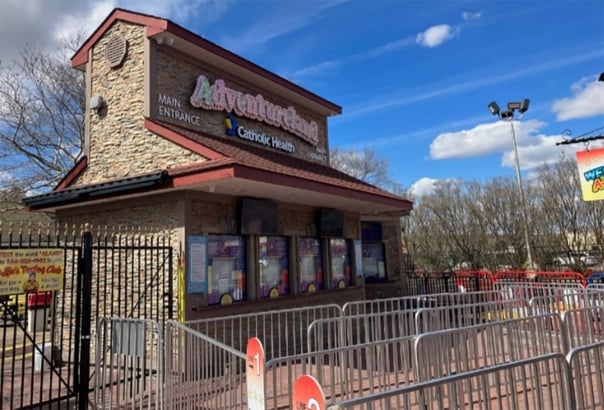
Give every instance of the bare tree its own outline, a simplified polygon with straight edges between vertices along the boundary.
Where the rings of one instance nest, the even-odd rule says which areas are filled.
[[[384,188],[388,188],[395,187],[400,190],[400,186],[394,184],[389,175],[389,163],[387,159],[379,157],[373,148],[365,147],[362,151],[346,150],[338,148],[332,148],[330,151],[330,162],[331,166],[345,173],[370,184]]]
[[[84,74],[71,68],[69,58],[82,37],[78,35],[75,39],[62,41],[56,51],[51,53],[29,46],[22,50],[19,57],[12,64],[0,63],[0,188],[16,186],[25,191],[44,191],[54,186],[73,165],[75,158],[79,155],[84,135]]]

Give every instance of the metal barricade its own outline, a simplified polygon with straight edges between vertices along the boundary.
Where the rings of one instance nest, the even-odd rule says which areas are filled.
[[[415,324],[418,334],[452,328],[471,326],[476,324],[525,317],[529,315],[528,301],[521,299],[516,300],[506,300],[483,303],[425,308],[419,309],[415,316]]]
[[[559,315],[553,314],[547,314],[462,328],[445,330],[421,334],[416,339],[414,350],[414,367],[418,380],[423,381],[485,367],[495,366],[504,363],[552,353],[567,353],[565,335],[561,330],[561,320]]]
[[[604,341],[604,324],[601,319],[604,319],[604,306],[599,306],[565,311],[561,315],[565,330],[569,348],[575,348],[586,345]]]
[[[533,313],[562,313],[569,310],[574,310],[594,306],[600,306],[604,305],[604,292],[591,289],[584,289],[564,288],[557,292],[542,296],[536,296],[530,299],[529,304]]]
[[[252,337],[257,337],[262,341],[267,361],[275,357],[306,353],[306,337],[308,326],[315,320],[342,317],[342,310],[340,306],[335,304],[317,306],[270,311],[197,320],[185,322],[184,325],[192,329],[239,351],[245,351],[248,340]]]
[[[376,313],[329,319],[321,319],[313,321],[308,328],[307,334],[308,352],[313,352],[366,343],[408,336],[416,335],[415,322],[415,309],[404,310]]]
[[[99,409],[129,408],[152,409],[160,409],[163,402],[163,355],[164,349],[161,325],[156,321],[137,319],[113,318],[102,318],[97,323],[95,372],[94,379],[95,387],[94,408]]]
[[[165,386],[164,393],[166,409],[247,409],[246,386],[246,354],[211,338],[175,321],[168,321],[166,325],[165,342],[166,349],[165,362]]]
[[[267,409],[278,409],[289,408],[293,385],[299,376],[306,374],[314,376],[323,387],[326,395],[333,401],[374,394],[378,392],[393,389],[413,382],[412,360],[414,336],[344,347],[299,355],[276,358],[267,362],[265,367],[266,371],[265,377],[267,388],[265,395]]]
[[[495,291],[500,291],[505,293],[507,299],[524,299],[528,301],[535,297],[540,297],[558,295],[570,289],[572,291],[580,291],[584,289],[582,284],[573,282],[565,283],[548,283],[521,281],[511,281],[499,280],[494,283],[493,287]]]
[[[347,302],[342,308],[344,316],[355,316],[369,314],[374,314],[427,307],[433,306],[439,300],[448,298],[449,293],[436,293],[434,294],[427,294],[389,298],[357,301]]]
[[[584,346],[574,349],[568,354],[567,359],[570,365],[570,374],[571,382],[574,387],[576,403],[574,408],[584,410],[598,410],[604,408],[604,372],[602,371],[604,364],[604,343],[600,343]]]
[[[551,354],[499,365],[401,387],[362,397],[347,400],[328,406],[328,410],[376,409],[387,410],[405,409],[416,410],[467,409],[479,408],[484,410],[505,409],[573,409],[573,395],[568,373],[568,365],[563,354]]]

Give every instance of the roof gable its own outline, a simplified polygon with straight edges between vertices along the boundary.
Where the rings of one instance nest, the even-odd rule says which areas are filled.
[[[145,33],[148,38],[166,32],[185,40],[216,56],[264,78],[321,106],[333,115],[342,113],[341,107],[305,89],[286,79],[263,68],[258,65],[227,50],[212,42],[207,40],[169,20],[137,12],[116,8],[105,19],[95,31],[76,52],[71,60],[72,67],[79,68],[88,63],[89,51],[109,29],[118,20],[145,26]]]

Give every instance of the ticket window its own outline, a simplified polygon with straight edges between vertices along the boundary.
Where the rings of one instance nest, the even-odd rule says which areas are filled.
[[[383,243],[376,243],[372,244],[362,244],[363,262],[363,271],[366,283],[379,282],[384,282],[387,280],[386,275],[384,246]]]
[[[283,295],[289,294],[289,242],[286,237],[272,236],[259,236],[259,243],[258,252],[259,260],[258,267],[259,287],[259,294],[260,298],[274,298]]]
[[[301,293],[312,293],[324,289],[323,261],[321,243],[318,238],[310,237],[301,237],[298,241],[299,269],[299,288]]]
[[[246,285],[246,271],[245,242],[242,236],[217,236],[208,236],[207,274],[208,278],[208,305],[221,304],[228,304],[234,302],[245,300],[247,298]]]
[[[331,288],[335,289],[340,288],[344,288],[352,286],[350,248],[347,239],[333,239],[333,238],[329,240],[329,249],[331,284]]]

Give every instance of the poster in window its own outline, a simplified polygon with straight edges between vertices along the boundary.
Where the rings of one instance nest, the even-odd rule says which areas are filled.
[[[362,248],[362,241],[360,240],[356,240],[354,241],[355,263],[355,275],[358,277],[363,277],[363,269]]]
[[[386,275],[384,251],[384,247],[383,243],[365,244],[363,246],[363,269],[366,282],[372,283],[370,282],[385,281],[386,279]]]
[[[300,259],[300,291],[303,293],[311,293],[324,288],[323,275],[323,262],[320,242],[317,238],[307,237],[299,238],[299,247],[298,251]]]
[[[188,294],[208,292],[207,269],[207,237],[203,236],[190,236],[188,241],[189,245],[188,257],[189,257],[187,289]]]
[[[275,236],[260,236],[259,241],[260,297],[277,297],[289,293],[289,250],[287,238]]]
[[[332,288],[343,288],[351,286],[351,271],[349,251],[347,241],[344,239],[330,239],[329,241],[331,265]]]
[[[243,238],[239,236],[217,236],[210,235],[208,239],[207,262],[208,304],[226,304],[246,299],[246,281],[245,244]]]

